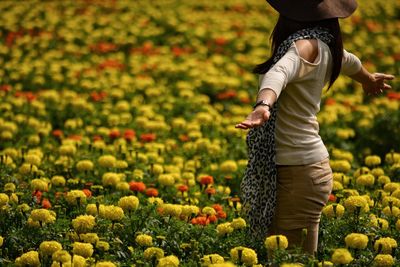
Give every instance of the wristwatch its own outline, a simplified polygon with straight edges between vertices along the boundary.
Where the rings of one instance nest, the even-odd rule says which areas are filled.
[[[273,109],[272,108],[271,104],[266,100],[261,100],[257,101],[253,107],[254,110],[257,106],[261,105],[264,106],[268,106],[269,110]]]

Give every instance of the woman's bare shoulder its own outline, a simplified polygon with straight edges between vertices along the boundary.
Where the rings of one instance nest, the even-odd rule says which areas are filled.
[[[295,45],[299,54],[299,56],[309,62],[314,62],[316,59],[318,55],[318,41],[315,39],[302,39],[304,40],[299,40],[295,41]]]

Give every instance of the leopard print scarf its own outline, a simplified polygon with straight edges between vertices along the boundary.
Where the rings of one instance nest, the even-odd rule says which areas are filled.
[[[275,143],[274,136],[278,105],[276,104],[272,107],[269,120],[261,126],[250,129],[247,135],[246,140],[249,158],[245,173],[240,186],[241,192],[241,197],[243,206],[242,211],[250,225],[250,230],[253,237],[259,240],[263,240],[266,236],[273,218],[276,201],[276,188],[277,170],[275,162]],[[276,53],[273,58],[273,65],[282,57],[283,57],[294,41],[302,39],[319,39],[328,44],[333,40],[333,36],[326,29],[319,27],[300,30],[293,34],[280,44]]]

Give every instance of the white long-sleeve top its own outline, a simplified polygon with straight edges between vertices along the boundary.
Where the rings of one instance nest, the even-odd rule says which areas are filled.
[[[260,90],[268,88],[273,90],[279,99],[279,106],[277,116],[275,135],[276,147],[276,164],[281,165],[301,165],[315,163],[329,156],[328,152],[319,134],[319,127],[316,116],[320,109],[321,96],[323,87],[329,82],[332,69],[332,56],[328,46],[323,42],[318,39],[318,55],[313,63],[301,58],[294,42],[284,56],[266,73],[260,76]],[[356,56],[344,50],[342,63],[341,74],[352,75],[358,72],[361,68],[361,62]]]

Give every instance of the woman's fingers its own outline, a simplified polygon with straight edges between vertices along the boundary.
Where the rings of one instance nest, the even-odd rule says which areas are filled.
[[[392,80],[396,77],[393,75],[386,74],[380,73],[376,73],[375,75],[375,79],[380,80]]]

